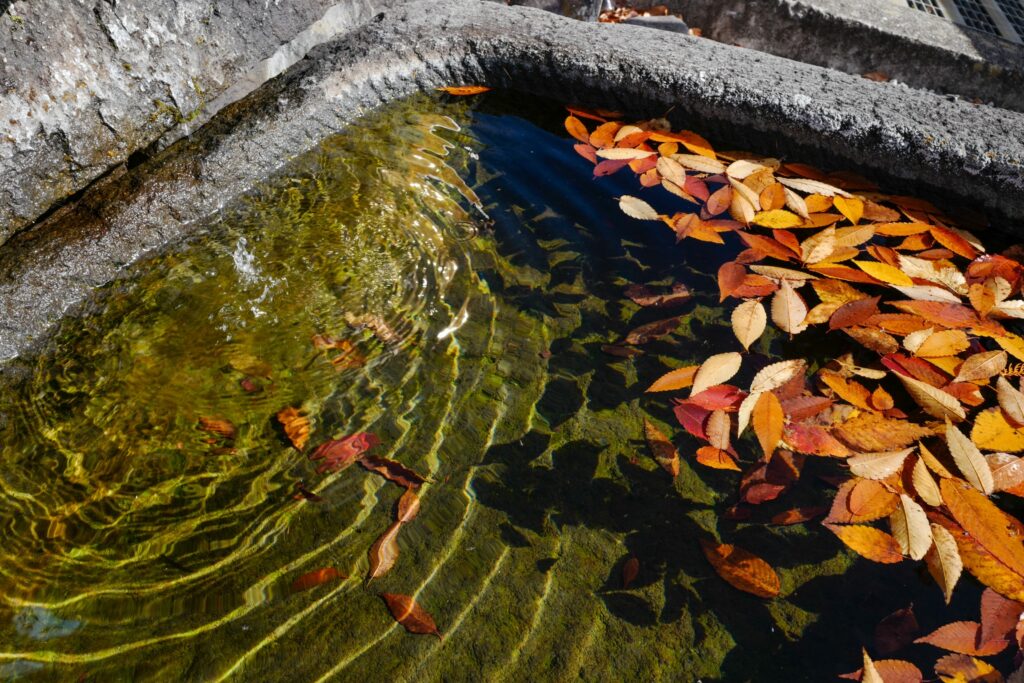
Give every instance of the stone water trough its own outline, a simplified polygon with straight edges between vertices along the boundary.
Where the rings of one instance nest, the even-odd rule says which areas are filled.
[[[897,187],[936,199],[968,202],[1012,230],[1024,216],[1024,114],[896,83],[874,82],[856,75],[689,35],[634,26],[591,23],[536,9],[480,0],[326,0],[197,2],[72,2],[34,0],[0,4],[0,358],[10,359],[32,348],[95,287],[115,279],[126,265],[181,238],[285,164],[369,109],[421,89],[458,84],[483,84],[593,106],[621,109],[636,117],[667,115],[672,122],[763,152],[833,167],[861,169]],[[763,12],[765,31],[794,14]],[[848,22],[833,23],[837,30],[853,31]],[[812,60],[821,62],[822,35]]]

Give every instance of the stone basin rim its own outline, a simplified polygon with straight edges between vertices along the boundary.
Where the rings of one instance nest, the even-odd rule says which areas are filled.
[[[901,186],[975,201],[1012,230],[1024,214],[1024,114],[975,105],[705,40],[636,27],[590,24],[523,7],[509,7],[481,0],[412,0],[404,4],[370,3],[376,15],[369,23],[313,50],[305,59],[240,102],[227,107],[204,127],[137,167],[112,175],[87,190],[79,201],[61,209],[0,247],[0,359],[11,359],[37,348],[62,317],[72,313],[94,288],[114,280],[141,257],[195,234],[197,227],[281,169],[285,162],[343,129],[364,111],[419,90],[454,84],[480,83],[588,105],[622,109],[638,116],[668,115],[676,126],[690,127],[764,154],[784,154],[800,161],[868,171]]]

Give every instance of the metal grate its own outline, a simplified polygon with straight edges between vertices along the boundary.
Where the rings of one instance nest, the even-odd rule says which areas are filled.
[[[994,35],[999,36],[1000,33],[995,23],[990,16],[983,5],[977,0],[953,0],[954,3],[962,18],[965,25],[980,31]]]
[[[907,0],[907,5],[914,9],[932,14],[939,17],[946,17],[936,0]]]
[[[913,9],[935,16],[989,35],[1005,39],[1019,44],[1024,43],[1024,0],[894,0],[900,4],[908,6]]]
[[[1019,0],[996,0],[997,4],[1003,12],[1007,20],[1015,30],[1019,37],[1024,38],[1024,4]]]

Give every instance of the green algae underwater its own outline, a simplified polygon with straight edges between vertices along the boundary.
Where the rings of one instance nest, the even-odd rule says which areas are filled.
[[[506,681],[821,681],[855,669],[879,619],[913,601],[923,630],[976,609],[978,589],[962,586],[948,611],[928,578],[908,564],[884,568],[856,559],[816,523],[778,528],[764,522],[788,506],[828,504],[827,463],[808,462],[800,487],[746,521],[728,521],[722,513],[735,502],[737,475],[699,467],[691,457],[697,442],[680,442],[682,469],[675,481],[650,458],[642,438],[644,416],[675,434],[669,401],[643,392],[656,376],[714,353],[733,333],[717,300],[716,271],[736,250],[676,241],[664,226],[630,220],[617,209],[617,197],[638,190],[631,173],[595,179],[562,130],[564,108],[496,91],[470,100],[420,94],[369,114],[230,208],[195,239],[134,266],[125,278],[97,292],[80,316],[66,320],[35,359],[22,359],[0,397],[0,678],[13,680]],[[377,456],[392,458],[425,476],[419,515],[399,535],[400,556],[393,570],[366,585],[367,551],[392,520],[402,488],[358,467],[324,474],[288,441],[274,415],[290,405],[311,417],[310,447],[360,430],[378,435]],[[694,292],[677,330],[628,359],[600,350],[665,313],[640,308],[622,293],[631,283],[665,287],[680,281]],[[738,543],[770,561],[782,580],[781,597],[766,601],[736,590],[717,577],[700,552],[700,537]],[[378,593],[410,594],[433,616],[445,639],[408,634],[391,616]],[[768,333],[751,350],[764,363],[784,357],[826,358],[830,351]],[[329,566],[346,576],[294,592],[296,578]],[[313,345],[314,334],[346,341],[346,360]],[[210,419],[231,421],[231,438],[196,427]],[[630,557],[639,560],[639,576],[624,590],[621,570]]]

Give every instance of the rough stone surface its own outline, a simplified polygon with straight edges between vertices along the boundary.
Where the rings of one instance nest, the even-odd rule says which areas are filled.
[[[1020,224],[1006,220],[1024,217],[1024,116],[1014,112],[977,106],[710,41],[631,26],[590,24],[535,10],[477,1],[415,0],[381,12],[359,29],[313,50],[306,59],[241,102],[229,106],[206,127],[136,167],[90,190],[77,205],[63,208],[34,229],[19,234],[0,250],[0,357],[10,357],[29,348],[94,287],[114,279],[127,263],[194,232],[198,225],[328,135],[338,131],[365,110],[418,89],[453,83],[483,83],[576,102],[622,109],[634,116],[668,115],[675,125],[696,128],[724,143],[834,167],[861,168],[910,191],[929,190],[938,198],[969,197],[976,206],[1004,217],[1002,228],[1020,230]]]
[[[27,0],[10,3],[0,17],[0,180],[0,244],[16,231],[34,221],[54,203],[74,193],[173,127],[196,117],[210,100],[235,82],[239,76],[319,18],[334,0],[176,0],[170,3],[135,0]]]
[[[641,7],[663,4],[712,39],[854,74],[882,72],[891,78],[918,88],[926,88],[1024,112],[1024,47],[996,38],[887,0],[691,0],[637,0],[632,4]]]
[[[678,16],[638,16],[627,19],[622,23],[650,28],[680,33],[689,33],[689,26]]]

